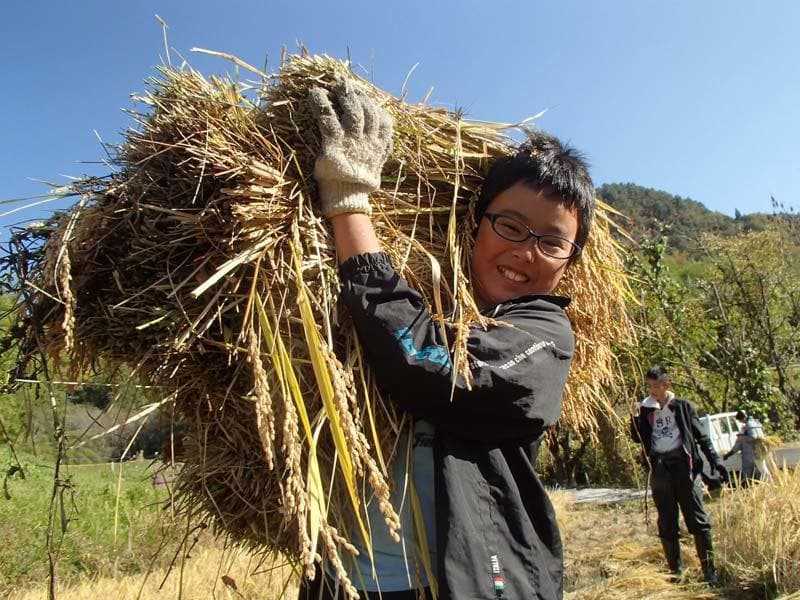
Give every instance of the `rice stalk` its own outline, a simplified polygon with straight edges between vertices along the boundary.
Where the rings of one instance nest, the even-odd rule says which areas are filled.
[[[748,487],[725,491],[718,505],[717,550],[720,565],[735,581],[754,582],[781,594],[786,594],[800,590],[800,469],[779,469],[773,459],[770,465],[771,481],[755,481]]]

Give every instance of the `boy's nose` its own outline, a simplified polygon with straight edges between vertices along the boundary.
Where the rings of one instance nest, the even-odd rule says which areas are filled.
[[[528,262],[532,262],[535,260],[538,246],[536,238],[531,238],[516,245],[514,253],[519,259]]]

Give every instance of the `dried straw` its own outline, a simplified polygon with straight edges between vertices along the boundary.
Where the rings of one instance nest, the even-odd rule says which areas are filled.
[[[771,475],[769,481],[753,481],[749,487],[732,490],[725,490],[718,506],[718,534],[717,552],[721,566],[732,578],[746,583],[759,584],[771,593],[788,594],[800,590],[800,469],[779,468],[773,459],[768,462]]]
[[[350,540],[366,536],[363,501],[376,493],[392,531],[400,525],[388,498],[387,468],[405,417],[379,396],[347,317],[338,310],[336,264],[330,231],[313,210],[312,165],[320,142],[305,99],[311,86],[332,87],[338,75],[350,72],[347,65],[329,58],[304,55],[292,56],[277,75],[251,85],[204,76],[189,68],[161,68],[139,100],[145,106],[113,157],[114,172],[106,177],[76,181],[67,192],[82,199],[72,210],[14,236],[5,264],[23,290],[20,335],[23,356],[65,357],[75,375],[127,364],[138,378],[174,398],[174,412],[187,429],[178,459],[184,464],[177,485],[178,506],[187,514],[209,517],[233,541],[285,551],[310,572],[322,545],[337,565]],[[454,331],[455,368],[467,375],[463,344],[469,324],[485,325],[469,293],[467,260],[471,236],[471,202],[489,163],[515,146],[503,124],[473,123],[445,110],[405,103],[362,81],[364,88],[394,115],[395,150],[384,170],[382,190],[374,195],[377,233],[403,276],[422,292],[438,322]],[[577,349],[561,422],[582,435],[592,435],[597,409],[604,409],[616,367],[611,345],[632,335],[624,309],[627,286],[606,213],[602,209],[585,255],[569,273],[560,290],[574,298],[569,314],[577,334]]]

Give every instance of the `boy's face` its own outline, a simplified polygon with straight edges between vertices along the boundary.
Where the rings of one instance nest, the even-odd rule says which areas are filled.
[[[472,284],[479,305],[490,306],[529,294],[548,294],[553,291],[568,266],[569,260],[548,257],[538,249],[536,237],[520,242],[515,242],[504,239],[495,232],[489,219],[485,217],[481,221],[471,255]],[[524,224],[538,234],[553,234],[574,241],[578,231],[577,209],[566,207],[558,195],[546,195],[543,191],[520,182],[501,193],[487,206],[487,212],[510,216]]]
[[[653,398],[661,403],[667,400],[667,392],[671,386],[671,380],[647,379],[645,381],[648,394]]]

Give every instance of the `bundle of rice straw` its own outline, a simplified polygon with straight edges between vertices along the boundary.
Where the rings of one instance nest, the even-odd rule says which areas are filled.
[[[330,231],[313,209],[315,189],[311,175],[319,140],[306,98],[311,86],[331,87],[348,66],[330,58],[303,54],[290,57],[279,73],[252,85],[203,76],[190,68],[162,67],[140,100],[145,106],[113,157],[114,172],[104,178],[88,178],[72,183],[67,193],[80,197],[75,206],[44,224],[16,233],[6,261],[23,291],[18,332],[24,356],[60,358],[74,376],[125,365],[143,382],[155,387],[187,431],[178,459],[184,464],[176,486],[178,507],[188,514],[207,517],[234,542],[281,550],[310,572],[323,545],[335,562],[352,539],[366,538],[363,501],[373,494],[388,500],[387,470],[405,417],[379,395],[346,315],[337,308],[337,268]],[[403,276],[423,293],[437,320],[458,332],[452,351],[459,372],[468,373],[463,350],[467,325],[481,321],[468,287],[467,253],[471,243],[471,201],[492,158],[508,153],[514,144],[502,124],[471,123],[446,110],[407,104],[361,81],[395,118],[394,153],[384,169],[382,190],[373,196],[377,233]],[[569,311],[577,336],[577,351],[562,418],[571,429],[590,435],[616,368],[610,345],[632,334],[624,309],[626,283],[605,212],[601,210],[587,250],[559,290],[575,298]],[[390,529],[398,526],[393,506],[381,503]]]

